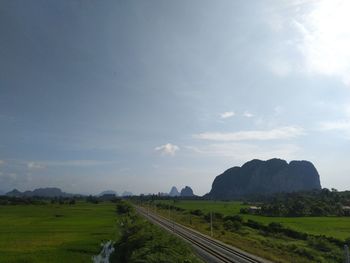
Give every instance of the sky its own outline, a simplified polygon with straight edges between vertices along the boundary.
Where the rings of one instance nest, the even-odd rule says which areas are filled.
[[[198,196],[209,192],[213,179],[231,166],[239,166],[252,159],[281,158],[287,160],[310,160],[320,173],[321,186],[341,190],[350,189],[350,29],[350,2],[346,0],[273,0],[257,1],[230,0],[128,1],[106,1],[2,0],[0,4],[0,191],[8,191],[14,188],[22,190],[53,186],[72,193],[96,193],[111,189],[120,193],[127,190],[137,194],[168,192],[173,185],[180,189],[188,184]]]

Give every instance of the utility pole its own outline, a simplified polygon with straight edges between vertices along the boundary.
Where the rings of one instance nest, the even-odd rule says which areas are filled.
[[[210,213],[210,225],[211,237],[213,237],[213,231],[212,218],[212,210]]]
[[[349,248],[346,244],[344,247],[345,257],[345,261],[343,262],[347,263],[350,263],[350,261]]]
[[[173,232],[175,232],[175,213],[173,213]]]

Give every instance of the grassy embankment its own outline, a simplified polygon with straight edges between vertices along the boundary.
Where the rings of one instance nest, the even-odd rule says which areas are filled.
[[[194,255],[190,245],[159,227],[152,224],[136,213],[134,208],[127,202],[122,201],[117,203],[117,209],[120,225],[121,235],[115,246],[116,253],[112,255],[111,262],[116,263],[132,263],[136,262],[159,263],[201,263],[202,261]]]
[[[225,227],[223,218],[215,218],[214,214],[214,237],[252,253],[277,262],[342,262],[342,251],[341,246],[331,242],[321,237],[315,237],[319,235],[324,235],[343,240],[350,236],[350,219],[345,217],[306,217],[296,218],[268,217],[253,215],[241,215],[243,221],[238,223],[234,222],[229,225],[232,229],[229,230]],[[208,222],[208,215],[206,220],[205,215],[211,211],[214,213],[219,213],[223,216],[230,216],[239,214],[240,207],[247,207],[238,202],[202,201],[169,201],[164,200],[155,202],[169,204],[184,209],[184,211],[177,211],[173,209],[170,214],[172,218],[181,223],[196,229],[204,233],[210,234],[210,230]],[[280,223],[284,228],[295,230],[301,233],[312,234],[299,237],[294,237],[293,231],[290,235],[278,229],[274,231],[267,230],[268,224],[273,222]],[[158,207],[157,212],[168,218],[169,214],[168,209]],[[253,220],[262,224],[255,227],[249,226],[248,220]],[[189,211],[200,210],[204,213],[201,216],[195,215]]]
[[[111,240],[116,240],[118,232],[117,229],[115,204],[108,202],[104,203],[94,204],[83,202],[79,202],[74,205],[60,205],[56,204],[36,205],[16,205],[0,206],[0,262],[39,262],[91,262],[91,256],[99,253],[101,248],[100,245],[102,241]]]

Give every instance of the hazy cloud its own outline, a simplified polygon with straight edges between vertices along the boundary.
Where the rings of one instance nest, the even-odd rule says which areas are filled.
[[[38,169],[42,169],[46,167],[42,164],[34,162],[28,162],[27,165],[28,169],[34,170]]]
[[[4,160],[0,160],[0,165],[4,164],[6,162]]]
[[[326,130],[324,131],[331,130],[343,130],[350,131],[350,121],[346,120],[342,120],[338,121],[324,122],[320,123],[320,126],[321,130]]]
[[[269,130],[260,130],[242,131],[229,133],[211,132],[207,132],[194,135],[194,138],[206,140],[221,141],[233,141],[256,140],[269,140],[288,139],[297,137],[305,134],[304,131],[301,127],[293,126],[285,126],[287,127],[282,127]]]
[[[175,155],[176,151],[180,150],[180,148],[176,145],[170,144],[172,143],[167,143],[167,144],[159,146],[155,148],[155,151],[161,152],[161,154],[166,155],[171,155],[171,156]]]
[[[259,146],[255,144],[235,143],[218,143],[216,144],[211,144],[203,146],[195,147],[191,146],[185,147],[189,150],[201,155],[212,157],[222,157],[245,162],[245,161],[253,159],[260,159],[265,160],[278,157],[289,160],[297,158],[300,158],[299,154],[301,149],[297,146],[292,144],[270,145]]]
[[[255,117],[253,116],[255,115],[247,111],[243,113],[243,116],[247,118]]]
[[[229,111],[227,112],[221,113],[220,116],[221,119],[226,119],[234,116],[235,114],[235,112]]]

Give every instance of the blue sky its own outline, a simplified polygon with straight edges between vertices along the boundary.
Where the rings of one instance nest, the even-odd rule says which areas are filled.
[[[350,4],[347,0],[234,1],[30,1],[6,0],[0,2],[0,190],[5,191],[15,188],[23,190],[47,186],[57,186],[68,192],[95,193],[108,189],[138,193],[169,191],[173,184],[179,188],[189,184],[198,195],[209,191],[214,177],[228,168],[255,158],[266,159],[276,157],[288,160],[305,159],[313,162],[320,173],[322,186],[342,190],[350,188],[350,167],[347,162],[350,151],[350,38],[349,20]]]

